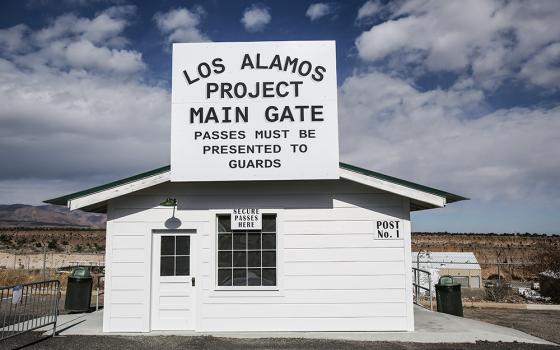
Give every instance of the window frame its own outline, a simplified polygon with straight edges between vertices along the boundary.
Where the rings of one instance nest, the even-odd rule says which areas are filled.
[[[171,278],[175,277],[182,278],[191,276],[192,272],[191,267],[191,256],[192,252],[191,243],[191,235],[172,233],[167,234],[161,234],[159,238],[160,242],[159,262],[160,266],[159,277],[162,278]],[[177,275],[177,257],[186,257],[188,262],[188,274]],[[173,274],[169,275],[162,275],[161,272],[162,266],[162,262],[163,258],[173,258]],[[163,245],[163,241],[164,237],[173,237],[174,254],[162,254]],[[179,237],[186,238],[188,242],[188,254],[177,254],[177,238]]]
[[[218,286],[218,217],[224,215],[231,215],[231,211],[215,211],[211,213],[213,221],[211,236],[211,258],[213,262],[211,268],[210,275],[213,281],[213,287],[212,291],[220,292],[222,291],[239,292],[244,294],[241,295],[263,295],[263,293],[274,293],[271,295],[279,295],[283,288],[283,267],[282,269],[283,261],[283,246],[281,238],[281,219],[282,215],[279,210],[261,210],[262,215],[268,215],[272,214],[276,216],[276,286]],[[215,296],[211,294],[210,296]]]

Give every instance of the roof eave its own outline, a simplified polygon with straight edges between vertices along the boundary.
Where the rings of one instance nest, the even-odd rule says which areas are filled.
[[[410,211],[415,211],[443,207],[447,204],[468,199],[468,198],[432,188],[411,182],[344,163],[340,163],[340,177],[359,183],[397,194],[411,199]],[[106,206],[107,200],[165,182],[170,181],[170,165],[102,185],[56,198],[45,200],[44,203],[66,206],[72,210],[79,209],[94,212],[106,212]]]

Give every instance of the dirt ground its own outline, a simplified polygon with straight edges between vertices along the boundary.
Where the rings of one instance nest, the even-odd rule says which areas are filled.
[[[483,308],[464,308],[464,316],[466,317],[483,321],[502,326],[513,328],[558,344],[560,344],[560,311],[528,310],[503,309]]]
[[[240,349],[311,349],[315,350],[332,349],[342,350],[353,349],[364,349],[391,350],[395,349],[450,350],[460,349],[471,350],[547,350],[559,349],[555,346],[518,343],[498,343],[480,342],[473,344],[429,344],[390,342],[365,342],[330,340],[294,339],[280,339],[276,338],[258,339],[242,339],[207,337],[148,336],[125,337],[121,336],[66,336],[51,338],[41,338],[34,334],[27,334],[8,340],[5,344],[0,343],[3,349],[13,349],[23,346],[27,349],[104,349],[134,350],[151,349]]]

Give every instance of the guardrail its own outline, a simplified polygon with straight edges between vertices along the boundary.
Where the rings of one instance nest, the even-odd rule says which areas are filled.
[[[41,328],[53,324],[53,336],[56,331],[56,327],[60,294],[60,283],[57,279],[48,281],[38,282],[6,287],[0,287],[0,341],[4,340],[23,333]]]
[[[433,311],[433,301],[432,288],[431,273],[428,271],[412,267],[413,275],[413,301],[417,306],[426,307],[419,302],[420,298],[420,291],[425,291],[424,295],[428,297],[429,299],[430,310]],[[425,281],[427,278],[428,286],[423,285],[422,281]],[[424,274],[424,277],[422,278],[421,274]]]

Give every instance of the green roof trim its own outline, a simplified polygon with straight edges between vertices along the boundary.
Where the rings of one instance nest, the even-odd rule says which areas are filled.
[[[447,203],[451,203],[463,200],[467,200],[468,198],[440,190],[425,186],[415,183],[362,168],[344,163],[339,163],[340,168],[393,183],[446,198]],[[170,170],[170,164],[159,168],[129,177],[91,188],[52,199],[45,200],[44,203],[66,206],[69,200],[85,196],[129,183],[166,172]]]
[[[170,165],[162,167],[149,171],[119,180],[77,192],[63,196],[51,199],[45,200],[44,203],[67,206],[68,199],[69,200],[81,197],[95,193],[139,180],[156,175],[163,173],[170,170]]]
[[[339,163],[341,168],[368,176],[376,178],[407,187],[429,193],[446,198],[446,203],[451,203],[463,200],[468,200],[468,198],[458,195],[447,192],[401,179],[362,168],[344,163]]]

